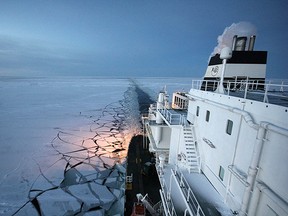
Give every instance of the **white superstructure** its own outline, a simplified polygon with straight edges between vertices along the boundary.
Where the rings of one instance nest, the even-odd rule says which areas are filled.
[[[200,81],[192,81],[192,87],[189,93],[174,93],[171,106],[167,104],[165,91],[160,92],[157,102],[157,106],[151,106],[148,117],[144,119],[145,131],[150,141],[150,151],[154,152],[157,158],[156,165],[161,185],[160,192],[164,215],[259,215],[280,216],[288,215],[288,170],[286,166],[288,159],[288,86],[284,82],[272,83],[265,80],[267,52],[259,51],[253,51],[255,36],[250,39],[248,50],[245,50],[246,39],[242,37],[234,37],[232,52],[232,56],[227,55],[223,58],[218,54],[211,58],[204,79]]]

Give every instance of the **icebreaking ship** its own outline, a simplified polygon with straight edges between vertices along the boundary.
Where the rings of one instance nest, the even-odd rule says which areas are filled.
[[[234,36],[231,48],[225,47],[220,54],[211,57],[204,79],[192,81],[192,89],[188,92],[175,92],[170,104],[166,90],[159,93],[157,104],[150,106],[148,116],[144,117],[145,133],[149,138],[151,152],[155,153],[157,171],[161,185],[160,193],[162,201],[162,214],[156,211],[152,214],[175,215],[216,215],[281,216],[288,215],[288,171],[286,166],[288,161],[288,87],[284,82],[273,83],[265,79],[267,51],[254,51],[255,36]]]

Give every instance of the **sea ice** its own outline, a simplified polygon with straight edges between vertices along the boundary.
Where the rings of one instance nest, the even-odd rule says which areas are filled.
[[[37,197],[37,201],[38,201],[41,212],[44,215],[73,215],[80,211],[81,207],[81,202],[74,197],[69,194],[69,193],[65,192],[60,188],[57,189],[48,191]]]
[[[110,191],[106,186],[97,184],[90,184],[91,188],[91,190],[95,193],[97,198],[99,199],[101,203],[101,207],[106,210],[108,210],[116,199],[116,198]]]
[[[134,84],[129,79],[59,78],[30,78],[26,79],[0,78],[0,153],[1,157],[0,170],[0,214],[9,215],[16,213],[15,215],[38,215],[38,210],[47,215],[61,215],[80,212],[86,215],[102,215],[106,213],[120,214],[124,213],[124,195],[123,191],[126,169],[121,163],[125,162],[126,153],[131,137],[141,132],[140,114],[137,95]],[[181,82],[174,79],[167,80],[146,78],[137,80],[137,84],[154,96],[165,83],[174,87]],[[86,209],[97,204],[99,200],[100,205],[91,211]],[[94,204],[89,198],[96,197]],[[85,209],[81,208],[82,202]]]
[[[82,208],[82,212],[83,210],[84,212],[96,207],[100,206],[100,200],[95,196],[95,192],[90,189],[92,189],[90,183],[84,183],[86,184],[73,185],[68,187],[67,191],[71,192],[70,193],[84,204]]]

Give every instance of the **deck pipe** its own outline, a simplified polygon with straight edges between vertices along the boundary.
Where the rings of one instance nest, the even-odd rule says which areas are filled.
[[[164,94],[165,94],[164,92],[160,92],[158,96],[157,104],[156,117],[156,124],[161,125],[159,124],[163,124],[163,120],[161,114],[160,115],[160,110],[164,108]],[[157,147],[160,142],[162,138],[162,127],[158,126],[154,128],[156,129],[155,130],[154,139]]]
[[[268,186],[261,182],[256,182],[255,192],[254,193],[251,205],[249,211],[249,215],[256,215],[258,208],[258,203],[262,192],[263,193],[267,195],[267,196],[273,200],[276,205],[280,207],[281,210],[285,212],[285,214],[288,214],[288,204],[270,189]]]

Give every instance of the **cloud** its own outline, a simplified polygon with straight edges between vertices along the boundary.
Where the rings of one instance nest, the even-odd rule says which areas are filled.
[[[139,75],[147,75],[153,71],[161,74],[165,69],[165,76],[170,73],[166,71],[178,71],[170,68],[176,67],[175,62],[170,63],[163,59],[163,55],[158,49],[158,56],[156,55],[157,49],[149,49],[140,43],[140,47],[135,45],[131,47],[127,44],[122,47],[118,44],[116,45],[121,47],[109,47],[105,49],[105,45],[88,50],[67,48],[61,47],[40,41],[28,40],[21,38],[13,38],[0,35],[0,76],[73,76],[119,76],[123,77]],[[172,59],[176,58],[170,56],[166,54],[165,57]]]
[[[72,69],[81,65],[85,64],[85,62],[81,62],[81,59],[76,58],[76,53],[71,50],[67,50],[61,49],[51,46],[45,46],[45,44],[41,44],[37,41],[29,41],[21,39],[14,38],[10,38],[6,36],[0,36],[0,75],[22,75],[27,76],[34,75],[32,76],[54,75],[59,74],[57,75],[65,74],[72,70]]]

